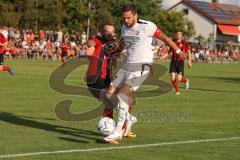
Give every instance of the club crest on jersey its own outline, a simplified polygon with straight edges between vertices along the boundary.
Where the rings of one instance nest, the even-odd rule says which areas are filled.
[[[145,28],[139,30],[138,31],[137,35],[145,34]]]

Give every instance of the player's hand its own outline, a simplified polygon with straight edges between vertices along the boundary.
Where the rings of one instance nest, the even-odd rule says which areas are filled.
[[[116,53],[118,50],[118,44],[114,41],[111,41],[107,42],[104,46],[105,54],[111,55],[112,54]]]
[[[185,58],[185,54],[182,50],[179,54],[179,56],[182,60],[183,59]]]
[[[119,50],[123,51],[121,50],[123,50],[125,46],[124,42],[122,38],[120,38],[118,42]]]
[[[89,47],[85,49],[85,52],[87,56],[92,56],[94,54],[95,48],[96,47]]]
[[[188,67],[191,68],[192,66],[192,62],[190,60],[188,63]]]

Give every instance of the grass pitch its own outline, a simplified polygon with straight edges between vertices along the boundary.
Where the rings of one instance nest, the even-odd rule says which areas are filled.
[[[218,139],[236,137],[240,137],[240,64],[194,64],[192,69],[186,68],[186,75],[190,80],[190,90],[186,91],[182,88],[181,95],[177,96],[174,91],[164,95],[150,98],[137,98],[137,103],[134,111],[135,115],[139,118],[139,122],[134,126],[134,131],[137,135],[137,139],[123,139],[119,145],[111,145],[102,143],[103,137],[96,130],[96,124],[99,118],[83,122],[78,121],[70,122],[58,119],[55,114],[55,105],[60,101],[64,99],[70,99],[75,101],[71,108],[71,112],[78,113],[90,110],[100,104],[96,99],[89,97],[69,95],[65,95],[57,92],[51,89],[48,82],[51,74],[61,63],[58,61],[39,61],[16,60],[5,62],[15,70],[15,76],[10,76],[5,72],[0,72],[0,86],[1,90],[0,103],[0,156],[28,153],[50,152],[59,151],[67,151],[67,153],[63,153],[23,156],[2,159],[27,160],[43,160],[47,159],[70,160],[92,160],[96,159],[111,160],[115,159],[128,160],[138,159],[145,160],[204,160],[208,159],[225,160],[240,160],[240,139],[231,139],[223,141],[214,141],[198,143],[192,143],[165,145],[144,147],[128,149],[124,149],[125,146],[135,146],[147,144],[159,144],[167,142],[182,142],[195,140]],[[70,84],[78,86],[85,86],[83,79],[86,67],[80,67],[71,73],[65,81],[66,84]],[[84,152],[76,152],[72,153],[68,150],[78,149],[79,150],[108,147],[123,147],[123,148],[108,150],[100,150]],[[169,82],[169,76],[167,72],[162,78]],[[149,89],[147,85],[141,89]],[[161,64],[168,67],[168,63]]]

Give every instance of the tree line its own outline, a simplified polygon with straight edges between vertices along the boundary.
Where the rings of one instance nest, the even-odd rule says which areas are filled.
[[[171,11],[171,12],[162,9],[162,0],[0,0],[0,25],[2,26],[13,27],[19,29],[32,29],[37,32],[41,29],[47,29],[56,30],[60,29],[64,31],[78,31],[82,32],[87,30],[88,26],[90,26],[90,34],[95,34],[100,31],[101,27],[106,21],[114,23],[116,26],[118,32],[122,23],[121,14],[121,7],[127,3],[132,3],[138,8],[139,16],[140,18],[152,21],[158,25],[168,36],[174,37],[177,30],[180,30],[184,32],[190,37],[194,36],[195,32],[193,23],[184,18],[184,14]]]

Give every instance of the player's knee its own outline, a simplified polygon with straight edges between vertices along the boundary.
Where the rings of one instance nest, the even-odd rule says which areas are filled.
[[[116,90],[116,88],[115,87],[111,85],[111,86],[108,87],[107,92],[113,94]]]
[[[181,81],[182,80],[182,76],[178,76],[178,81]]]
[[[176,76],[175,73],[172,73],[171,76],[172,81],[175,81],[176,80]]]
[[[110,102],[113,107],[117,108],[119,104],[119,100],[116,94],[107,92],[106,95],[106,99]]]

